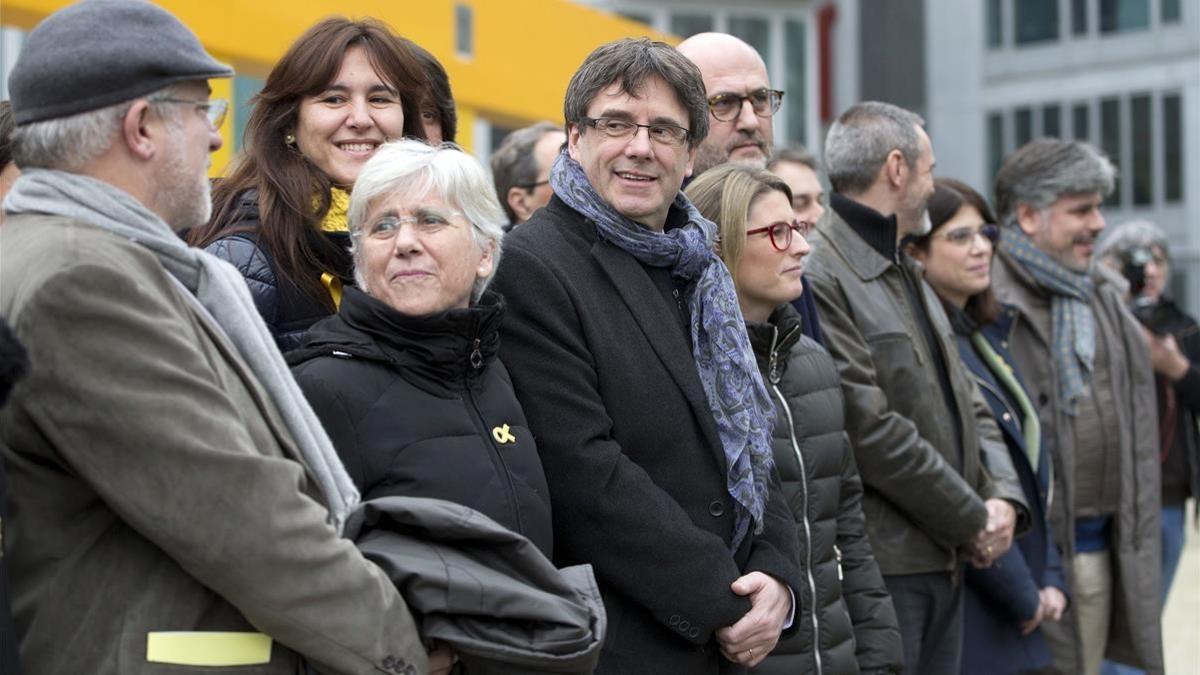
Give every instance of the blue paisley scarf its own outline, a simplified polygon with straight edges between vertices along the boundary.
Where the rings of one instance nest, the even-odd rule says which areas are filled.
[[[773,456],[770,441],[776,413],[757,368],[742,317],[731,276],[712,248],[717,226],[703,217],[680,191],[672,204],[687,214],[688,225],[663,233],[652,231],[617,212],[593,188],[580,165],[563,150],[552,167],[550,182],[557,197],[595,224],[599,237],[623,250],[645,265],[670,268],[672,276],[685,282],[694,360],[727,460],[727,488],[735,504],[735,522],[731,550],[737,550],[754,523],[754,533],[761,533]]]
[[[1094,318],[1090,303],[1093,285],[1087,273],[1072,271],[1039,249],[1027,235],[1014,226],[1001,227],[1001,245],[1003,250],[1028,271],[1039,285],[1051,294],[1051,325],[1053,357],[1057,367],[1061,399],[1068,414],[1074,416],[1077,411],[1077,400],[1089,383],[1092,372],[1095,352],[1095,331]]]

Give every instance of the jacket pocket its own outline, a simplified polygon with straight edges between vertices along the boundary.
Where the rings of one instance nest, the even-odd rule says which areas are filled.
[[[920,401],[925,400],[929,392],[922,390],[927,380],[912,338],[908,334],[900,332],[887,332],[865,336],[870,349],[877,383],[887,396],[891,408],[902,411],[908,410]]]

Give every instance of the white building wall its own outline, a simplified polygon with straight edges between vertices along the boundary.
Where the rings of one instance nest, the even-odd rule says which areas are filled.
[[[1062,137],[1072,137],[1071,105],[1089,101],[1092,142],[1099,138],[1098,100],[1115,96],[1121,100],[1121,205],[1105,207],[1105,215],[1110,227],[1135,218],[1152,220],[1162,226],[1170,237],[1176,272],[1187,274],[1182,289],[1185,304],[1192,314],[1200,314],[1200,2],[1181,2],[1182,20],[1177,24],[1161,25],[1159,0],[1150,0],[1150,28],[1106,35],[1099,32],[1098,0],[1091,0],[1087,35],[1072,36],[1069,0],[1060,0],[1060,39],[1036,45],[1013,45],[1013,0],[1002,0],[1004,45],[990,48],[987,41],[986,0],[927,0],[928,121],[938,162],[936,174],[959,178],[991,195],[987,117],[990,112],[1004,113],[1006,152],[1013,148],[1015,107],[1031,106],[1034,110],[1034,137],[1040,134],[1040,109],[1049,102],[1062,105]],[[1132,205],[1132,171],[1133,133],[1128,97],[1146,93],[1151,94],[1153,199],[1150,205]],[[1183,197],[1179,204],[1164,201],[1164,143],[1161,99],[1164,92],[1182,95]]]

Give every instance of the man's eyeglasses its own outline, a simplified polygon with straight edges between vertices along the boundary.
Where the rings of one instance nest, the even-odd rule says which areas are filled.
[[[744,101],[749,101],[755,115],[762,118],[768,118],[774,115],[780,108],[784,92],[763,88],[744,95],[729,93],[716,95],[708,99],[708,105],[714,118],[720,121],[730,121],[737,118],[741,111]]]
[[[583,124],[594,128],[609,138],[628,141],[635,137],[639,129],[643,128],[647,129],[648,136],[652,141],[665,146],[681,146],[690,136],[690,131],[683,127],[667,123],[658,123],[646,125],[613,118],[596,118],[584,117]]]
[[[802,237],[807,237],[812,232],[814,224],[808,221],[794,220],[790,222],[781,221],[763,227],[747,230],[746,235],[751,236],[766,232],[773,247],[778,251],[785,252],[790,248],[793,238],[793,232],[799,233]]]
[[[1000,233],[999,228],[996,224],[984,223],[977,228],[967,227],[962,227],[947,231],[941,235],[947,242],[957,246],[968,246],[975,241],[976,236],[981,236],[994,246],[999,240]]]
[[[519,185],[515,186],[531,192],[540,186],[549,184],[549,177],[547,179],[531,183]]]
[[[165,97],[149,99],[153,102],[158,103],[191,104],[203,113],[213,129],[219,129],[223,123],[228,110],[228,100],[219,98],[202,101]]]

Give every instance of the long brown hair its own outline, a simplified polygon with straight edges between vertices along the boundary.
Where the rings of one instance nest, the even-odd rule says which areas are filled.
[[[954,217],[962,206],[967,205],[977,210],[986,223],[997,223],[994,214],[982,195],[965,183],[951,178],[935,178],[935,192],[928,202],[928,210],[932,226],[931,231],[923,236],[910,238],[910,244],[928,253],[933,233]],[[985,325],[997,320],[1001,309],[990,284],[986,289],[969,297],[964,308],[965,314],[979,325]],[[993,249],[993,260],[998,249],[998,243]],[[943,304],[949,309],[949,305],[943,299]]]
[[[378,75],[399,92],[404,118],[404,135],[425,138],[418,108],[425,84],[422,68],[402,39],[383,23],[370,18],[356,21],[337,16],[317,23],[296,40],[273,68],[262,89],[252,100],[252,110],[246,126],[244,147],[228,178],[218,181],[213,193],[214,215],[209,224],[190,233],[189,242],[202,247],[231,233],[250,230],[252,226],[229,226],[237,217],[243,192],[256,189],[259,220],[258,238],[273,259],[279,283],[290,283],[333,309],[332,301],[321,283],[319,271],[334,272],[327,261],[339,257],[327,238],[311,236],[330,207],[331,178],[284,141],[287,134],[296,130],[299,109],[304,97],[318,94],[338,75],[345,53],[352,47],[361,45]]]

